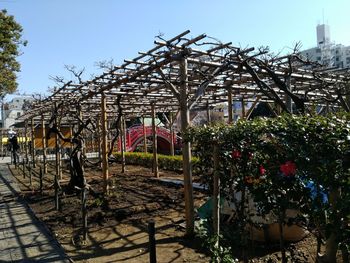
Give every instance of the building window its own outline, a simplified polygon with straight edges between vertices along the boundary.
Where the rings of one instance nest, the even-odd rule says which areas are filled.
[[[19,112],[17,112],[17,118],[21,116],[21,113]]]
[[[321,57],[317,57],[317,60],[320,61],[321,59]]]
[[[349,64],[350,64],[350,57],[347,57],[346,59],[346,63]]]
[[[319,48],[317,48],[316,51],[316,53],[321,53],[321,49]]]

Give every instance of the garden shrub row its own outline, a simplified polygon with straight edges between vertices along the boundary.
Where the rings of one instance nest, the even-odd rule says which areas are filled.
[[[174,156],[158,154],[158,164],[160,169],[178,172],[182,171],[183,164],[182,159],[182,155],[176,155]],[[135,152],[126,152],[125,154],[125,158],[126,164],[139,165],[151,168],[153,163],[153,154],[151,153]],[[121,161],[121,153],[119,152],[114,154],[118,160],[119,161]],[[192,164],[194,165],[198,162],[198,158],[194,157],[192,160]]]
[[[259,206],[261,215],[266,215],[271,212],[278,216],[278,222],[283,225],[288,223],[285,215],[287,209],[298,209],[305,218],[306,227],[311,228],[326,240],[325,255],[326,263],[335,260],[337,249],[341,248],[345,257],[349,249],[350,239],[349,219],[350,211],[350,118],[347,114],[325,116],[300,116],[286,115],[271,119],[256,119],[249,121],[240,121],[233,125],[224,125],[194,128],[190,128],[184,138],[193,144],[193,152],[199,159],[196,166],[197,172],[201,177],[202,182],[212,187],[214,160],[213,154],[214,144],[219,150],[219,172],[221,183],[220,187],[221,195],[237,204],[241,200],[236,200],[232,192],[241,192],[244,200],[245,194],[249,194]],[[239,244],[244,247],[247,243],[246,236],[246,226],[249,222],[249,215],[245,214],[243,205],[237,205],[238,224],[241,230]]]

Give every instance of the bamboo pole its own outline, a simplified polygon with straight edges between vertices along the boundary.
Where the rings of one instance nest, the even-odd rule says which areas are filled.
[[[107,193],[108,195],[109,190],[109,186],[108,182],[109,178],[108,161],[108,155],[107,157],[108,152],[107,147],[107,125],[106,104],[106,97],[104,93],[102,93],[101,100],[101,119],[102,139],[102,146],[101,144],[102,152],[102,172],[104,183],[104,187],[105,193]]]
[[[193,193],[192,178],[191,155],[191,147],[189,142],[183,142],[183,162],[184,184],[185,205],[186,221],[186,234],[189,236],[193,236],[194,232],[194,208]],[[180,64],[180,75],[181,80],[180,93],[180,101],[181,121],[181,125],[182,135],[186,131],[190,124],[189,110],[187,98],[188,94],[188,76],[187,72],[188,68],[187,61],[184,57]]]
[[[174,156],[174,135],[175,137],[173,126],[173,114],[174,113],[170,112],[170,155],[173,156]]]
[[[233,110],[232,99],[232,88],[228,88],[228,124],[232,124],[233,122],[233,115],[232,108]]]
[[[32,161],[32,165],[34,169],[36,167],[35,162],[35,136],[34,131],[35,133],[34,124],[34,118],[31,118],[31,149]]]
[[[157,178],[159,178],[158,159],[157,148],[157,133],[155,121],[156,116],[155,109],[155,105],[153,102],[151,105],[152,124],[153,143],[153,168],[154,176]]]
[[[143,121],[143,140],[144,152],[147,153],[147,134],[145,122],[145,118],[144,116],[142,117]]]
[[[43,174],[46,174],[47,172],[47,157],[46,140],[46,136],[45,123],[44,116],[43,113],[41,117],[42,135],[42,142],[43,160],[43,171],[42,169]]]

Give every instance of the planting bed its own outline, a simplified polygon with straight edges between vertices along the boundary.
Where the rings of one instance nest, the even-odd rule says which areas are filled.
[[[86,241],[82,241],[81,202],[79,196],[74,194],[62,196],[62,211],[55,211],[53,197],[54,193],[53,184],[53,167],[49,165],[49,172],[44,179],[44,191],[41,195],[38,190],[39,185],[37,177],[33,177],[33,186],[29,187],[29,177],[23,178],[22,168],[12,170],[20,184],[23,196],[34,211],[37,217],[44,222],[63,247],[68,255],[76,262],[149,262],[147,225],[150,220],[154,220],[156,225],[157,257],[158,262],[210,262],[209,251],[202,248],[202,241],[198,239],[188,239],[184,237],[184,213],[183,190],[181,186],[169,185],[154,180],[151,169],[135,166],[128,166],[125,174],[120,173],[121,169],[120,165],[115,165],[110,168],[111,178],[111,192],[107,199],[101,195],[103,185],[100,176],[100,172],[96,169],[86,168],[86,179],[96,193],[88,195],[88,237]],[[316,252],[309,250],[315,245],[315,240],[311,235],[297,244],[288,245],[287,250],[293,254],[293,262],[314,262]],[[280,254],[278,250],[278,244],[267,247],[253,243],[248,254],[257,256],[250,262],[280,262]],[[197,207],[203,203],[207,194],[195,191],[195,203]],[[161,177],[181,179],[182,175],[170,172],[160,171]],[[61,184],[63,188],[69,182],[68,172],[64,171]]]

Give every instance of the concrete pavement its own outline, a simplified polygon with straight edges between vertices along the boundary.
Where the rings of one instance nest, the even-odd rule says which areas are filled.
[[[15,179],[6,164],[0,163],[0,262],[71,262],[66,255],[62,248],[45,227],[35,216],[32,211],[28,206],[18,195],[20,191]]]

